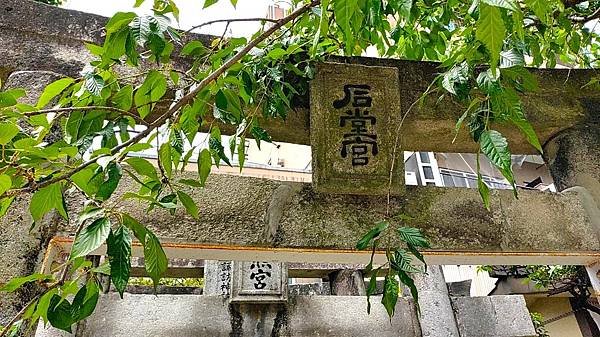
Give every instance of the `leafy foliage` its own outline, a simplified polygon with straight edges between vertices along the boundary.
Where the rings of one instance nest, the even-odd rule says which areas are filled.
[[[598,17],[599,2],[520,0],[350,0],[292,1],[295,11],[270,26],[264,26],[250,38],[216,38],[209,44],[188,38],[172,28],[172,19],[179,20],[179,10],[174,0],[152,0],[152,15],[138,15],[133,12],[117,12],[105,26],[105,40],[101,45],[85,44],[95,59],[83,69],[79,78],[61,78],[46,87],[36,105],[18,103],[26,91],[18,89],[0,91],[0,217],[6,213],[20,194],[32,194],[29,210],[36,224],[51,210],[68,220],[64,193],[71,190],[84,196],[87,207],[77,216],[79,227],[65,275],[58,280],[43,278],[23,281],[44,284],[47,290],[34,300],[21,319],[35,321],[41,319],[65,330],[92,311],[99,290],[94,286],[97,274],[109,274],[121,294],[129,279],[132,234],[143,245],[147,271],[156,286],[167,267],[168,259],[155,234],[136,219],[109,204],[118,199],[136,199],[150,211],[160,208],[173,214],[180,209],[196,220],[202,217],[202,207],[196,204],[188,189],[207,185],[212,165],[232,164],[231,154],[237,149],[240,170],[244,164],[245,139],[254,138],[258,145],[272,140],[261,124],[265,119],[285,119],[290,108],[305,104],[308,82],[314,74],[314,63],[332,55],[359,56],[372,49],[383,57],[439,61],[441,72],[432,91],[466,105],[466,110],[456,123],[457,134],[464,125],[482,152],[514,186],[508,140],[496,130],[499,124],[512,125],[520,129],[534,148],[542,150],[520,98],[538,89],[537,80],[524,66],[553,67],[559,62],[572,67],[598,67],[598,35],[583,24]],[[405,245],[387,253],[388,267],[384,305],[391,315],[401,281],[419,299],[410,274],[417,271],[412,258],[425,262],[419,250],[429,246],[419,230],[403,227],[390,231],[390,220],[379,223],[359,243],[356,248],[375,250],[385,233],[394,233]],[[110,265],[92,268],[83,257],[107,243]],[[176,173],[195,159],[199,171],[197,179],[178,179]],[[157,166],[135,154],[153,148],[158,149]],[[124,175],[132,179],[137,186],[123,194],[116,193]],[[192,145],[200,130],[211,133],[202,149]],[[479,189],[485,206],[489,208],[489,190],[479,175]],[[186,69],[173,69],[174,57],[185,57],[191,65]],[[223,144],[222,130],[235,130],[227,144]],[[47,141],[58,127],[64,135],[57,141]],[[368,289],[372,295],[376,279],[370,263],[372,274]],[[219,0],[204,0],[204,9],[215,5]],[[90,280],[82,287],[75,281],[83,276]],[[119,69],[133,69],[126,77]],[[220,0],[236,6],[238,0]],[[147,0],[135,0],[135,8]],[[12,327],[7,327],[0,335],[4,337]],[[74,295],[72,302],[63,299]]]
[[[373,270],[373,260],[378,246],[385,235],[389,238],[389,231],[390,223],[387,221],[380,221],[357,242],[356,249],[363,250],[371,247],[371,257],[370,262],[365,269],[365,273],[370,274],[370,280],[367,289],[367,312],[370,313],[371,304],[370,297],[376,292],[376,281],[379,271],[386,266],[388,271],[385,277],[382,302],[390,318],[394,315],[397,299],[400,294],[400,282],[408,287],[415,302],[417,308],[419,311],[419,302],[418,291],[411,274],[426,272],[427,266],[423,256],[419,251],[420,248],[429,248],[430,244],[419,229],[412,227],[399,227],[395,232],[399,240],[404,243],[406,249],[398,247],[392,251],[388,248],[386,252],[387,263]],[[413,263],[412,257],[417,258],[423,265],[423,269]],[[411,220],[412,218],[405,215],[401,215],[397,217],[403,221]]]

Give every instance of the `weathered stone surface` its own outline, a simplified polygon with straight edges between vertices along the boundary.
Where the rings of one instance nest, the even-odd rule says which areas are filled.
[[[507,296],[471,297],[460,297],[452,298],[452,304],[454,308],[461,337],[532,337],[536,336],[535,330],[526,307],[525,301],[522,295],[509,295]]]
[[[446,284],[441,266],[429,266],[427,274],[414,274],[415,284],[419,291],[419,303],[421,310],[419,321],[423,337],[460,337],[455,319]]]
[[[35,272],[42,260],[46,246],[56,232],[57,225],[62,219],[54,212],[49,212],[43,220],[30,232],[33,220],[29,214],[28,207],[30,196],[19,196],[14,201],[6,215],[0,219],[0,284],[4,284],[15,277],[24,276]],[[60,77],[60,75],[49,72],[22,72],[11,75],[6,83],[5,88],[28,88],[28,96],[19,100],[24,103],[31,103],[36,102],[44,86]],[[0,292],[0,325],[6,324],[39,290],[35,285],[31,284],[13,293]]]
[[[204,295],[219,295],[228,298],[230,294],[232,275],[232,261],[223,261],[207,260],[205,264],[204,279]]]
[[[3,0],[0,9],[0,44],[2,48],[2,58],[0,62],[0,76],[7,76],[10,72],[22,70],[46,70],[76,77],[86,64],[94,58],[86,48],[84,42],[103,44],[104,39],[103,32],[108,18],[101,16],[42,4],[38,2],[27,0]],[[193,38],[198,39],[208,44],[211,37],[206,35],[190,34],[183,39]],[[186,65],[186,61],[176,56],[175,61],[176,66]],[[178,50],[173,55],[179,55]]]
[[[397,153],[396,142],[401,116],[398,104],[400,100],[397,68],[373,67],[327,63],[318,66],[315,79],[311,83],[311,139],[314,189],[320,192],[377,195],[387,195],[389,188],[394,195],[403,190],[403,157]],[[390,187],[390,173],[393,169],[394,173]]]
[[[362,295],[366,295],[366,290],[364,278],[362,271],[358,270],[348,269],[342,269],[334,272],[329,276],[331,288],[331,294],[334,295],[357,296]]]
[[[102,43],[102,28],[108,19],[100,16],[48,6],[28,0],[4,0],[0,9],[0,43],[3,47],[0,63],[0,79],[5,80],[11,72],[19,70],[46,70],[76,76],[91,56],[84,47],[84,42]],[[583,87],[595,74],[595,70],[573,69],[531,69],[540,83],[540,90],[524,97],[524,110],[543,144],[560,131],[581,123],[600,122],[600,92],[591,86]],[[464,107],[446,98],[436,105],[437,97],[433,96],[424,101],[424,105],[416,104],[407,116],[402,128],[401,149],[413,151],[462,152],[477,152],[477,146],[466,132],[460,132],[456,140],[452,142],[456,120],[464,111]],[[403,114],[420,97],[430,83],[441,71],[439,63],[358,57],[354,58],[331,58],[334,62],[397,68],[401,100],[397,104]],[[310,144],[310,116],[305,106],[295,111],[290,111],[287,120],[270,120],[262,124],[267,129],[274,140],[302,144]],[[517,129],[511,126],[497,127],[510,141],[511,150],[517,154],[536,153]],[[200,35],[192,36],[207,43],[212,37]],[[222,128],[223,134],[232,134],[236,129]],[[306,103],[307,96],[298,100]],[[175,62],[185,64],[184,59]]]
[[[395,318],[390,322],[382,305],[374,305],[369,316],[366,312],[366,301],[364,297],[344,296],[298,296],[288,305],[236,305],[228,306],[220,296],[176,295],[149,296],[125,294],[125,299],[121,300],[115,292],[102,297],[95,312],[78,331],[78,336],[87,337],[107,336],[114,337],[134,337],[141,336],[167,337],[176,336],[180,337],[205,336],[217,337],[246,336],[303,337],[307,336],[330,337],[365,336],[396,337],[421,337],[412,300],[400,298],[398,302]],[[37,337],[60,336],[51,331],[39,331]],[[380,302],[379,298],[375,297],[373,302]]]
[[[286,302],[288,297],[288,282],[287,267],[285,263],[277,262],[249,261],[233,261],[232,273],[231,301],[243,303],[271,303]]]
[[[368,252],[356,252],[353,246],[376,222],[385,217],[386,197],[317,194],[308,184],[285,183],[293,188],[276,232],[274,243],[264,244],[265,214],[274,192],[283,183],[264,179],[214,174],[210,177],[205,190],[188,190],[203,211],[198,222],[179,209],[175,216],[157,209],[147,212],[134,201],[121,202],[119,207],[152,228],[161,237],[170,240],[192,242],[200,249],[197,256],[177,256],[189,258],[210,258],[226,260],[269,260],[293,262],[362,263],[368,261]],[[441,264],[496,263],[542,263],[584,263],[600,253],[600,243],[595,233],[591,220],[584,210],[578,193],[574,191],[557,194],[520,190],[518,200],[514,198],[511,191],[493,191],[491,198],[492,212],[485,211],[477,190],[469,189],[407,186],[406,196],[391,198],[390,214],[402,213],[415,217],[409,224],[421,228],[432,242],[432,249],[425,252],[430,264]],[[137,189],[136,184],[126,180],[118,193]],[[70,201],[70,211],[75,211],[81,201]],[[192,179],[196,173],[184,173]],[[390,245],[398,244],[392,239]],[[72,227],[63,230],[73,231]]]

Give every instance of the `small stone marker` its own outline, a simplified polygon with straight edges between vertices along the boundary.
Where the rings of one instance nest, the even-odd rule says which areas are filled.
[[[240,262],[233,261],[232,277],[231,302],[237,302],[258,303],[287,302],[287,290],[288,278],[287,267],[285,263],[277,262],[248,261]]]
[[[390,191],[395,194],[402,193],[404,182],[403,156],[398,146],[394,157],[394,149],[396,134],[401,118],[400,97],[398,74],[397,68],[334,63],[323,63],[318,65],[315,79],[311,83],[310,93],[311,139],[313,166],[313,183],[316,191],[330,193],[378,195],[387,195],[392,164],[394,172]]]

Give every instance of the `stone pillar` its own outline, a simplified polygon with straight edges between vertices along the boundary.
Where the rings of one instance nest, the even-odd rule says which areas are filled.
[[[415,283],[419,291],[419,302],[421,313],[419,320],[423,337],[460,337],[454,313],[441,266],[429,266],[427,274],[414,274]]]
[[[547,142],[544,148],[544,158],[549,168],[556,187],[558,191],[571,191],[579,194],[583,207],[588,213],[590,219],[594,221],[596,232],[600,237],[600,125],[594,124],[587,124],[563,131]],[[596,297],[600,298],[600,280],[599,275],[600,261],[596,261],[586,268]]]
[[[42,221],[30,232],[30,228],[32,221],[28,209],[30,196],[25,195],[16,197],[11,208],[4,217],[0,218],[0,268],[0,285],[13,278],[28,275],[37,271],[49,241],[56,231],[55,226],[59,220],[59,216],[53,212],[48,213]],[[27,92],[27,96],[20,99],[20,103],[35,104],[45,86],[63,76],[50,72],[44,72],[28,71],[11,73],[3,89],[24,88]],[[0,325],[7,324],[16,313],[39,291],[34,285],[30,284],[12,294],[0,293]]]
[[[230,295],[232,271],[232,262],[228,261],[206,260],[204,270],[204,286],[203,295],[220,295],[227,299]]]
[[[341,269],[343,270],[336,271],[330,274],[329,278],[330,278],[331,295],[346,296],[362,296],[366,295],[366,290],[365,286],[364,277],[360,270],[346,269]]]

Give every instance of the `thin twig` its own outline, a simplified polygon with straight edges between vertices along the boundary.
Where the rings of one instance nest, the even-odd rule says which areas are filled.
[[[237,19],[220,19],[208,21],[198,25],[192,27],[185,32],[185,34],[192,32],[192,31],[202,27],[216,23],[221,23],[225,22],[229,24],[233,22],[245,22],[260,21],[276,23],[280,20],[275,19],[265,18],[239,18]]]

